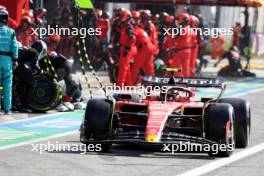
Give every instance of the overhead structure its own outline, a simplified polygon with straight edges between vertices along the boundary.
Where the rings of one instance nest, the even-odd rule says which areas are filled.
[[[96,0],[96,2],[114,2],[118,3],[122,2],[133,3],[168,3],[185,4],[204,5],[211,5],[230,6],[235,6],[254,7],[260,7],[264,5],[263,0]]]
[[[80,8],[87,9],[93,9],[94,8],[93,4],[91,0],[76,0],[76,1]]]

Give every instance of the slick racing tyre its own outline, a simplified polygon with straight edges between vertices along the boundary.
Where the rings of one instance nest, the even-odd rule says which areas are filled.
[[[247,101],[242,99],[236,98],[223,98],[225,99],[221,99],[220,102],[225,103],[227,103],[233,106],[235,114],[234,120],[235,134],[235,143],[237,148],[244,148],[248,146],[249,142],[250,135],[251,121],[251,112],[250,103]]]
[[[109,66],[109,72],[108,70],[109,76],[111,83],[117,83],[118,75],[119,63],[116,63]]]
[[[84,143],[89,144],[91,138],[94,140],[106,140],[108,136],[110,127],[110,123],[112,115],[112,104],[113,103],[108,100],[102,99],[92,99],[88,101],[85,114],[84,121],[81,127],[80,132],[81,130],[80,138],[82,143]],[[111,148],[111,144],[101,144],[102,150],[103,152],[107,152]]]
[[[234,147],[234,131],[233,122],[234,112],[233,107],[229,104],[221,103],[217,103],[219,104],[211,104],[206,108],[205,113],[204,119],[205,123],[205,133],[206,139],[217,142],[219,146],[218,145],[217,151],[213,151],[212,147],[209,152],[209,156],[223,157],[227,157],[231,155],[233,153]],[[220,150],[219,150],[221,145],[225,148]]]
[[[31,98],[32,97],[27,96],[26,91],[27,89],[32,83],[33,78],[31,69],[25,64],[19,64],[17,68],[13,71],[13,81],[12,96],[12,100],[13,110],[19,110],[21,106],[26,106],[28,105],[27,100]]]
[[[14,107],[17,108],[17,106],[21,103],[18,91],[19,87],[19,80],[14,76],[13,80],[12,95],[12,105],[14,109]]]
[[[29,107],[34,111],[40,112],[44,112],[50,110],[54,108],[58,105],[61,98],[61,92],[60,88],[55,79],[51,78],[50,76],[44,75],[37,75],[33,77],[33,83],[32,90],[27,90],[31,96],[29,102]]]

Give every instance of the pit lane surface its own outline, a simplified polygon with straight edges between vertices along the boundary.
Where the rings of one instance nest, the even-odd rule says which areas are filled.
[[[37,175],[41,176],[52,175],[57,176],[74,175],[78,176],[97,175],[132,175],[165,175],[173,176],[187,173],[195,168],[207,166],[206,164],[219,161],[219,158],[210,158],[205,154],[179,153],[175,155],[156,152],[152,150],[134,146],[114,146],[113,150],[109,153],[98,153],[90,152],[86,154],[80,154],[82,150],[74,151],[65,151],[61,150],[55,151],[46,151],[41,154],[39,152],[33,151],[33,147],[31,144],[3,150],[0,150],[0,176],[33,176]],[[206,174],[209,175],[222,175],[232,173],[232,176],[255,175],[263,175],[264,167],[263,161],[264,157],[263,151],[257,153],[241,159],[237,161],[219,168]],[[263,111],[264,103],[263,99],[264,91],[250,94],[241,97],[250,101],[252,106],[252,124],[251,143],[249,148],[256,145],[264,142],[264,132],[263,128],[264,122],[264,113]],[[38,142],[34,144],[49,144],[47,143],[56,144],[79,144],[79,133]],[[236,150],[235,155],[240,152],[244,150]]]

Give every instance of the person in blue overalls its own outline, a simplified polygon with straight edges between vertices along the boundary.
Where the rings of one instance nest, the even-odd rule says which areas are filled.
[[[12,92],[13,66],[13,61],[16,61],[18,57],[18,45],[15,34],[14,30],[8,27],[7,26],[9,15],[8,11],[3,7],[1,7],[0,10],[0,86],[3,87],[3,92],[2,97],[0,97],[3,101],[3,105],[2,110],[3,110],[5,114],[11,114],[12,102]]]

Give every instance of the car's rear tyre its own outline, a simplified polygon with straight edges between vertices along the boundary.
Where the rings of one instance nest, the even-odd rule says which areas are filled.
[[[97,140],[105,140],[108,138],[109,132],[109,126],[112,114],[112,104],[110,101],[103,99],[92,99],[88,101],[85,114],[84,121],[82,125],[80,130],[81,132],[80,136],[81,142],[88,144],[91,142],[90,139]],[[111,144],[101,144],[102,152],[105,152],[110,150],[111,146]]]
[[[223,98],[225,99],[221,99],[220,102],[227,103],[233,106],[235,114],[234,120],[235,134],[235,143],[237,148],[244,148],[248,146],[249,145],[249,141],[251,124],[251,114],[250,103],[247,101],[242,99],[236,98]]]
[[[234,111],[232,106],[228,104],[222,103],[218,103],[216,104],[212,104],[207,107],[205,111],[205,117],[204,115],[205,125],[205,133],[206,139],[214,141],[218,143],[218,145],[225,145],[226,149],[225,150],[221,150],[215,151],[211,150],[208,152],[209,156],[220,157],[227,157],[231,155],[233,153],[234,135],[233,121]]]

